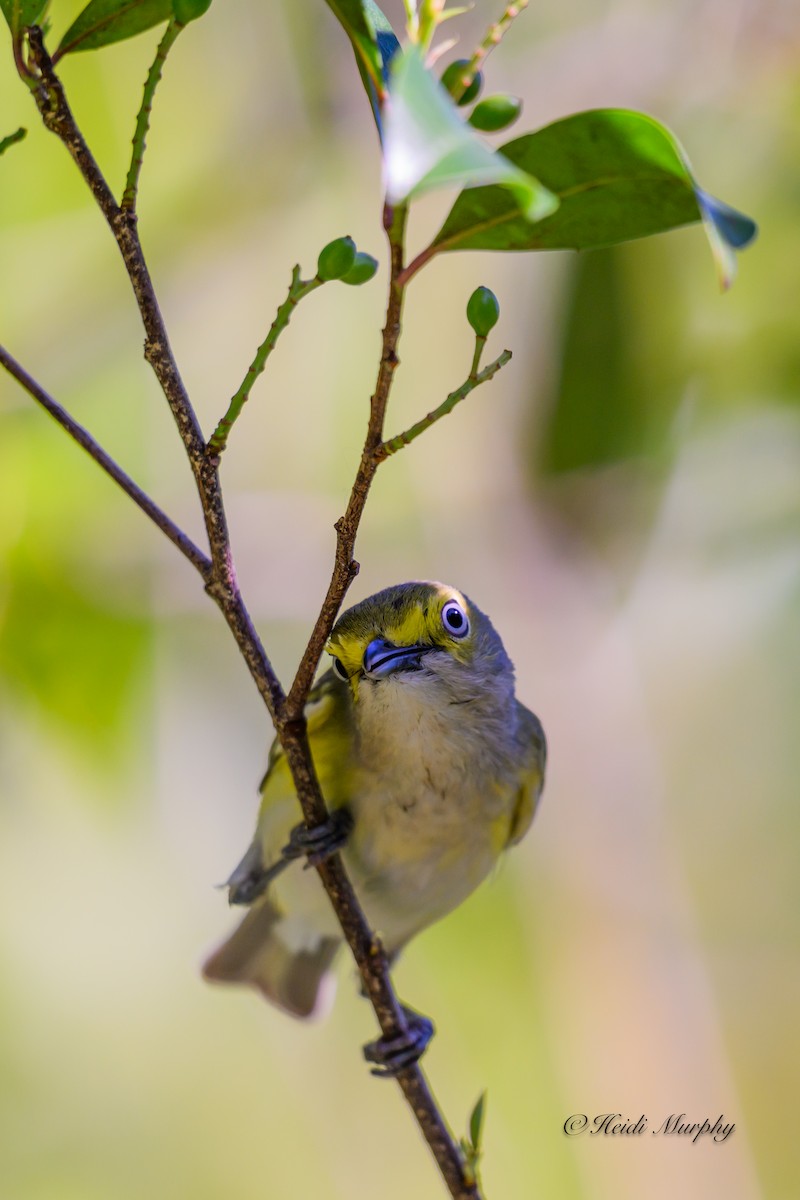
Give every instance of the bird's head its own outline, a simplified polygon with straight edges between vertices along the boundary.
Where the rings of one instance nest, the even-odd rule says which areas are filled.
[[[423,687],[438,683],[450,693],[454,702],[466,702],[489,689],[513,694],[513,669],[500,640],[489,619],[455,588],[436,582],[409,582],[388,588],[372,596],[342,614],[332,632],[327,647],[336,674],[350,683],[356,701],[363,686],[377,686],[386,681]]]

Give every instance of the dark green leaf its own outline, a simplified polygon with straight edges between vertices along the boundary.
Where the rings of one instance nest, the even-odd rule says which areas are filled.
[[[390,79],[391,106],[387,111],[384,135],[384,151],[387,194],[390,203],[397,203],[435,188],[456,185],[470,187],[485,183],[500,184],[511,210],[527,222],[540,220],[556,208],[558,201],[537,179],[491,149],[462,118],[450,96],[425,67],[418,49],[412,45],[393,61]]]
[[[551,514],[553,522],[610,568],[618,585],[626,588],[637,575],[658,515],[675,454],[681,443],[680,431],[692,372],[691,354],[687,348],[685,304],[674,249],[657,238],[640,247],[626,243],[569,257],[566,263],[567,286],[552,348],[554,369],[544,379],[531,377],[527,386],[535,396],[525,453],[538,503]]]
[[[344,28],[353,46],[360,75],[371,104],[377,127],[381,132],[381,112],[385,98],[388,64],[400,45],[389,22],[374,0],[325,0]]]
[[[542,407],[546,414],[544,427],[539,436],[539,467],[546,477],[605,465],[652,452],[659,439],[653,439],[653,427],[658,410],[664,409],[666,422],[673,415],[661,393],[653,394],[652,381],[643,376],[638,361],[640,328],[633,318],[641,299],[633,294],[619,248],[609,248],[572,259],[566,308],[560,323],[560,344],[554,351],[559,366],[552,380],[553,394]]]
[[[21,141],[25,138],[27,132],[25,128],[21,127],[14,133],[4,138],[0,139],[0,156],[12,145]]]
[[[513,250],[588,249],[646,236],[705,218],[718,237],[711,243],[723,278],[728,281],[731,261],[722,261],[733,229],[738,249],[747,244],[756,231],[751,220],[711,199],[697,187],[680,146],[666,128],[644,114],[623,110],[598,110],[577,114],[506,144],[500,150],[515,166],[537,177],[561,202],[557,211],[533,226],[526,220],[514,195],[498,187],[479,188],[461,193],[432,245],[442,250],[469,249]]]
[[[39,23],[48,5],[49,0],[0,0],[0,7],[6,19],[13,36],[16,37],[22,29]]]
[[[173,0],[91,0],[64,35],[56,52],[57,58],[74,51],[92,50],[133,37],[162,22],[169,20],[173,15]]]

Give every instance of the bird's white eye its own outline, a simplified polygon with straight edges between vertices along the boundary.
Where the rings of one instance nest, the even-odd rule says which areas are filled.
[[[333,657],[333,668],[335,673],[344,681],[348,681],[349,677],[346,669],[340,659],[336,657]]]
[[[462,606],[452,599],[444,605],[441,612],[441,619],[444,627],[450,635],[456,638],[464,638],[469,632],[469,620]]]

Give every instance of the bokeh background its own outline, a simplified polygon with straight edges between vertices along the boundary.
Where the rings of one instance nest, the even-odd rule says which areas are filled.
[[[699,227],[592,255],[445,255],[412,284],[389,433],[404,428],[465,378],[472,349],[463,305],[479,282],[496,290],[503,312],[489,349],[513,348],[513,364],[379,474],[360,537],[354,600],[394,581],[426,576],[456,583],[491,614],[517,666],[519,696],[542,716],[551,746],[548,788],[531,836],[461,910],[414,943],[395,973],[400,993],[439,1024],[425,1066],[458,1133],[481,1089],[489,1087],[484,1184],[492,1198],[588,1200],[792,1200],[800,1186],[793,1108],[798,1078],[798,679],[800,675],[800,368],[797,277],[800,258],[800,11],[786,0],[538,0],[489,62],[487,85],[525,98],[521,132],[585,107],[620,104],[654,112],[681,136],[704,186],[758,218],[762,233],[723,297]],[[270,732],[251,682],[193,570],[9,379],[0,378],[0,464],[0,1195],[18,1200],[435,1197],[444,1193],[397,1089],[370,1079],[358,1053],[374,1024],[343,960],[337,1006],[325,1023],[299,1027],[246,993],[206,987],[197,976],[202,955],[232,924],[218,884],[249,841]],[[376,135],[345,39],[322,1],[220,0],[181,38],[165,71],[142,178],[141,228],[176,352],[206,431],[221,413],[283,297],[295,260],[310,274],[323,243],[344,233],[383,256]],[[0,135],[26,124],[30,135],[0,162],[0,338],[197,539],[202,532],[188,470],[166,407],[141,357],[141,330],[115,248],[62,148],[40,128],[0,32]],[[242,587],[282,679],[290,679],[328,578],[334,534],[357,459],[382,325],[385,271],[367,287],[325,287],[296,314],[229,445],[223,471]],[[154,34],[62,63],[74,109],[109,179],[120,188]],[[609,1112],[658,1127],[671,1113],[736,1123],[724,1145],[665,1137],[566,1137],[567,1116]],[[449,204],[442,196],[417,206],[410,241],[421,247]],[[502,6],[482,1],[457,24],[466,51]],[[82,7],[55,0],[56,33]]]

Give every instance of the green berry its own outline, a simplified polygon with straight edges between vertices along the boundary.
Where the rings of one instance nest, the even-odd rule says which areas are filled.
[[[180,24],[185,25],[192,21],[204,15],[209,8],[212,0],[173,0],[172,4],[174,17]]]
[[[357,252],[351,267],[340,279],[344,283],[353,286],[358,286],[371,280],[377,272],[378,264],[377,260],[365,252]]]
[[[468,302],[466,310],[468,322],[478,337],[486,337],[498,321],[499,315],[499,304],[492,290],[480,285],[472,294]]]
[[[453,97],[461,91],[463,73],[469,65],[469,60],[459,59],[448,65],[441,78],[441,83]],[[456,102],[460,106],[465,106],[477,98],[483,85],[483,77],[481,72],[477,72],[469,86]]]
[[[317,276],[323,282],[337,280],[343,278],[353,266],[356,256],[356,247],[354,241],[348,235],[331,241],[323,248],[318,257]]]
[[[515,97],[504,93],[483,99],[475,106],[468,119],[469,124],[480,131],[493,132],[505,129],[517,119],[522,109],[522,101]]]

